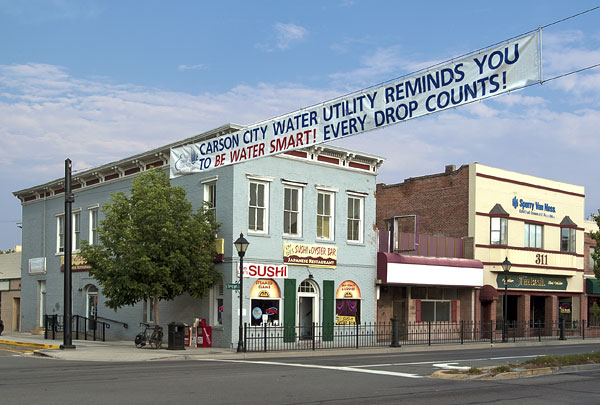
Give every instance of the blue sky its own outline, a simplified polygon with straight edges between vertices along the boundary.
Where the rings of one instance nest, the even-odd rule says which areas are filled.
[[[0,165],[0,250],[20,244],[21,234],[15,223],[21,219],[21,207],[12,192],[64,176],[64,159],[72,158],[75,170],[89,168],[195,135],[226,123],[250,124],[392,79],[430,65],[503,40],[598,5],[592,1],[417,2],[344,0],[332,1],[146,1],[36,0],[20,1],[0,0]],[[600,190],[594,168],[600,146],[600,68],[595,69],[516,92],[339,141],[333,144],[387,157],[377,182],[396,183],[410,177],[441,172],[446,164],[481,163],[586,187],[586,215],[600,209]],[[600,9],[543,30],[543,65],[545,78],[600,63]]]

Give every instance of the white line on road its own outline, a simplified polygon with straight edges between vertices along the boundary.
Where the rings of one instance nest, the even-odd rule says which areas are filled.
[[[307,368],[326,369],[330,370],[354,372],[374,374],[410,378],[423,378],[425,377],[415,374],[384,371],[379,370],[359,369],[355,367],[345,367],[329,366],[309,364],[275,362],[263,361],[240,360],[212,359],[197,359],[201,361],[224,362],[239,363],[258,364],[284,366]]]
[[[352,366],[350,367],[357,368],[386,367],[396,366],[415,365],[422,365],[438,363],[444,361],[453,363],[457,363],[471,361],[478,361],[501,360],[510,359],[529,358],[533,358],[541,355],[527,355],[523,356],[511,356],[499,357],[483,358],[469,359],[449,360],[451,361],[441,360],[418,362],[396,363],[385,363],[377,364],[361,365]]]

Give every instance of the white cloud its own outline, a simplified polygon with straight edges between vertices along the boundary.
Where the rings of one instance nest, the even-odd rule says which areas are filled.
[[[206,68],[207,67],[203,64],[197,64],[191,65],[181,64],[183,65],[179,65],[177,69],[181,71],[194,70],[202,70]]]
[[[276,23],[274,27],[276,31],[277,41],[276,47],[281,50],[285,50],[289,48],[292,43],[300,41],[304,39],[309,32],[303,27],[295,24]]]

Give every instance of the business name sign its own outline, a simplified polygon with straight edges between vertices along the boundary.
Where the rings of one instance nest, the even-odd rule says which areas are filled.
[[[509,274],[507,281],[508,288],[515,289],[537,289],[560,290],[566,290],[567,286],[567,281],[565,276],[547,276],[523,274]],[[498,288],[504,288],[504,273],[497,274],[497,282]]]
[[[88,271],[91,270],[91,265],[88,264],[82,256],[76,255],[72,255],[71,267],[71,271],[76,272]],[[60,266],[61,272],[64,272],[64,260],[65,262],[64,256],[61,256],[60,261]]]
[[[252,125],[242,130],[192,144],[170,149],[170,172],[171,178],[190,173],[207,171],[220,167],[335,140],[427,115],[518,89],[540,81],[540,72],[539,34],[536,32],[468,56],[448,62],[390,82]]]
[[[288,265],[272,265],[249,263],[244,263],[244,277],[251,278],[288,278]],[[238,265],[237,275],[239,278],[239,263]]]
[[[325,246],[304,244],[288,243],[283,243],[283,261],[289,265],[300,265],[312,267],[329,268],[335,268],[337,264],[337,252],[338,248],[335,246]]]
[[[519,213],[529,214],[530,215],[541,216],[549,218],[555,218],[556,211],[556,207],[545,202],[532,201],[528,201],[521,198],[521,199],[516,196],[512,200],[512,204],[513,208],[518,210]]]

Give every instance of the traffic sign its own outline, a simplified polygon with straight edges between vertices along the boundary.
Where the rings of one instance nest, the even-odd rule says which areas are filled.
[[[240,288],[240,284],[238,283],[234,283],[230,284],[226,284],[226,289],[231,290],[239,290]]]

